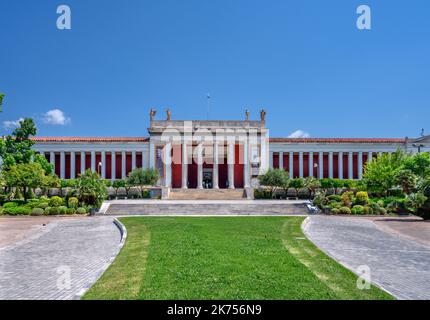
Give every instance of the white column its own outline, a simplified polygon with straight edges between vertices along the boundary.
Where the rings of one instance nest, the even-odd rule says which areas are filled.
[[[202,155],[203,150],[203,146],[201,142],[200,142],[197,147],[197,162],[198,168],[197,187],[199,189],[203,189],[203,153]]]
[[[373,159],[373,153],[372,152],[368,152],[367,162],[371,162]]]
[[[244,187],[246,188],[250,187],[250,173],[249,154],[248,145],[248,141],[247,138],[243,145],[243,149],[244,171]],[[281,160],[281,155],[284,153],[280,152],[280,158]],[[280,166],[281,169],[283,169],[283,166]],[[282,164],[282,162],[280,159],[280,164]]]
[[[294,159],[294,154],[293,152],[289,152],[289,174],[291,179],[294,178],[294,163],[293,165]]]
[[[60,153],[60,177],[61,179],[65,179],[65,153],[66,152],[62,151]]]
[[[85,171],[86,163],[86,154],[85,152],[81,152],[81,173],[82,175]]]
[[[329,152],[329,178],[332,179],[333,179],[333,152]]]
[[[214,144],[213,148],[214,152],[213,167],[213,188],[215,189],[219,189],[219,171],[218,167],[219,161],[219,145],[217,141],[215,141]]]
[[[187,145],[186,141],[183,141],[182,148],[182,189],[187,189],[188,187],[188,160],[187,149]]]
[[[154,143],[150,141],[149,148],[149,168],[155,168],[155,147]]]
[[[136,169],[136,151],[132,151],[132,170]]]
[[[309,176],[312,177],[313,177],[314,168],[313,167],[313,152],[309,152]]]
[[[319,152],[319,160],[318,171],[319,169],[318,177],[319,179],[323,179],[324,177],[324,165],[323,156],[324,156],[323,152]]]
[[[363,154],[364,153],[360,152],[358,154],[358,179],[362,179],[363,173]]]
[[[338,155],[338,177],[339,179],[343,179],[343,152],[339,152]]]
[[[75,179],[76,177],[76,170],[75,166],[76,158],[75,153],[76,152],[72,151],[70,153],[70,177],[71,179]]]
[[[269,152],[269,168],[272,169],[274,168],[274,164],[273,162],[274,156],[274,152]]]
[[[95,151],[91,151],[91,170],[92,172],[96,172],[97,171],[96,168],[96,155]]]
[[[126,152],[124,151],[122,151],[121,156],[122,154],[121,163],[121,175],[122,179],[126,178]]]
[[[279,169],[284,170],[283,157],[283,152],[279,152]]]
[[[165,158],[165,186],[167,187],[171,187],[172,185],[172,168],[171,163],[172,165],[172,159],[171,155],[172,151],[172,146],[171,142],[167,142],[164,148],[165,155],[164,160]]]
[[[50,152],[50,164],[54,165],[53,166],[53,169],[55,173],[55,154],[54,152]]]
[[[235,188],[234,183],[234,170],[235,156],[234,151],[235,153],[235,143],[233,142],[228,142],[228,179],[229,189],[233,189]],[[272,156],[271,159],[273,159]]]
[[[102,162],[101,169],[101,177],[102,179],[106,179],[106,153],[107,152],[103,151],[101,153],[101,164]]]
[[[113,150],[111,153],[111,180],[115,180],[116,178],[116,154]]]
[[[348,155],[348,177],[349,179],[353,179],[353,152],[349,152]]]
[[[303,152],[299,152],[299,177],[302,178],[303,178]]]

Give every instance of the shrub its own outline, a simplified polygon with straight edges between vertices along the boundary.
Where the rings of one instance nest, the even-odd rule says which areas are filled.
[[[325,193],[321,191],[319,192],[317,192],[313,200],[313,204],[321,209],[322,208],[326,205],[328,204],[328,200],[325,196]]]
[[[346,192],[344,192],[341,197],[342,202],[344,206],[350,208],[353,202],[354,193],[350,191]]]
[[[76,209],[74,208],[67,208],[66,214],[71,215],[72,215],[76,213]]]
[[[375,211],[371,208],[373,207],[368,206],[364,206],[364,214],[367,215],[372,215],[374,212]]]
[[[44,214],[44,209],[36,207],[37,208],[33,208],[31,214],[33,216],[40,216]]]
[[[58,208],[58,214],[63,215],[65,215],[67,213],[67,209],[69,209],[65,206],[61,206],[59,207]]]
[[[77,208],[79,204],[79,200],[75,197],[70,197],[72,198],[69,198],[68,202],[69,208],[73,208],[75,209]]]
[[[359,205],[364,205],[368,204],[369,200],[369,197],[367,192],[363,191],[360,191],[356,193],[356,203]]]
[[[14,207],[4,208],[4,214],[13,215],[28,215],[31,213],[32,209],[25,206],[16,206]]]
[[[327,196],[327,199],[331,201],[340,202],[342,201],[342,197],[339,195],[331,195]]]
[[[33,208],[31,209],[38,207],[39,201],[38,199],[30,199],[26,205],[28,207]]]
[[[151,194],[150,190],[144,190],[142,193],[142,198],[145,199],[149,199],[151,198]]]
[[[380,208],[379,214],[382,215],[386,215],[387,214],[387,210],[384,208]]]
[[[332,214],[339,214],[340,213],[340,209],[338,208],[333,208],[331,211]]]
[[[49,201],[49,206],[54,207],[59,207],[63,205],[63,199],[61,197],[57,196],[53,196]]]
[[[332,208],[336,208],[338,209],[342,207],[344,205],[340,202],[333,201],[329,203],[329,206]]]
[[[257,199],[272,199],[272,195],[270,191],[269,190],[261,189],[255,189],[254,192],[254,198]]]
[[[14,208],[19,206],[19,204],[15,202],[8,202],[4,204],[3,207],[5,209]]]
[[[339,213],[342,214],[351,214],[351,209],[348,207],[342,207],[339,209]]]
[[[59,207],[50,207],[49,211],[48,212],[49,215],[58,215],[59,213]]]
[[[379,204],[377,203],[372,203],[369,205],[373,212],[374,213],[379,213],[379,212],[381,208]]]
[[[37,206],[37,208],[46,209],[49,205],[49,203],[47,202],[39,202]]]
[[[86,208],[80,207],[78,209],[77,207],[76,213],[79,214],[86,214],[87,212]]]
[[[50,214],[51,206],[50,208],[49,206],[45,208],[44,211],[44,215],[49,215]]]
[[[364,207],[361,205],[356,205],[351,209],[351,213],[357,215],[363,215],[364,213]]]

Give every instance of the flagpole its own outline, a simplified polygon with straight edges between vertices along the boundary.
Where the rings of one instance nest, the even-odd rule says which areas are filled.
[[[210,103],[210,93],[208,93],[207,96],[207,120],[209,120]]]

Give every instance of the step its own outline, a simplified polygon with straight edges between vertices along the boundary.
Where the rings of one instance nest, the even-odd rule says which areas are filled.
[[[109,203],[108,209],[105,214],[118,216],[125,215],[144,215],[167,216],[171,215],[190,216],[212,216],[237,215],[308,215],[307,201],[257,200],[242,200],[218,201],[214,200],[208,201],[194,200],[114,200]]]
[[[173,189],[170,191],[169,198],[171,200],[239,200],[244,198],[244,189]]]

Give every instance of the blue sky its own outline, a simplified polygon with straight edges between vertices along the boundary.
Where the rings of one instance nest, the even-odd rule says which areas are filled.
[[[40,135],[59,136],[147,136],[149,107],[157,108],[159,118],[165,118],[164,109],[172,108],[173,119],[207,119],[206,95],[209,91],[212,97],[209,118],[214,119],[243,119],[245,107],[251,110],[251,117],[258,118],[258,112],[263,106],[267,111],[267,124],[273,137],[284,137],[300,129],[314,137],[391,137],[418,136],[422,127],[430,134],[430,3],[425,0],[409,1],[389,0],[312,0],[289,1],[219,0],[152,0],[103,1],[66,0],[62,1],[0,0],[0,91],[7,94],[0,120],[2,133],[8,132],[18,118],[31,116],[36,119]],[[56,27],[56,7],[61,4],[68,4],[72,11],[72,30],[59,31]],[[356,27],[356,9],[362,3],[372,8],[372,30],[359,31]]]

